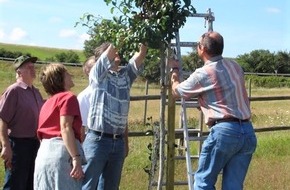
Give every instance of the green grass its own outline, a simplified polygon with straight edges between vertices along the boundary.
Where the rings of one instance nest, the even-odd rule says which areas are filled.
[[[290,185],[290,176],[289,172],[290,166],[290,131],[281,131],[277,132],[273,132],[257,133],[258,139],[258,146],[249,170],[245,183],[245,190],[254,190],[259,189],[264,190],[271,190],[275,189],[284,190],[288,189]],[[152,137],[129,137],[130,152],[125,161],[121,183],[121,190],[126,190],[147,189],[148,183],[148,176],[142,169],[149,164],[147,145],[152,141]],[[290,120],[289,111],[289,100],[281,101],[257,102],[251,102],[254,119],[254,124],[255,128],[289,125]],[[144,106],[146,101],[135,101],[130,103],[129,127],[130,131],[145,131],[152,128],[149,126],[143,126]],[[1,93],[11,84],[15,81],[15,75],[11,63],[0,61],[0,91]],[[76,94],[86,87],[88,82],[86,77],[84,76],[80,67],[68,67],[69,71],[74,75],[74,79],[75,86],[72,90]],[[290,89],[286,88],[264,89],[255,88],[252,92],[252,96],[277,96],[290,94]],[[152,121],[158,121],[160,112],[160,100],[148,101],[147,117],[152,116]],[[132,95],[145,95],[144,83],[140,80],[132,86]],[[178,161],[176,165],[175,175],[176,179],[182,179],[185,175],[185,169],[184,162]],[[192,122],[196,122],[199,116],[198,110],[192,110],[188,112]],[[158,85],[150,85],[149,94],[161,94]],[[3,165],[0,165],[0,184],[2,184],[4,176]],[[46,96],[37,78],[35,84],[40,90],[43,95]],[[177,106],[176,115],[176,122],[179,118],[179,109]],[[217,189],[220,189],[220,177],[217,184]],[[177,187],[174,189],[189,189],[184,186],[182,187]],[[42,65],[37,65],[38,71]]]
[[[258,145],[249,169],[244,185],[244,190],[279,190],[287,190],[290,185],[290,173],[289,175],[290,163],[289,161],[290,157],[290,131],[282,132],[257,133]],[[146,145],[151,140],[147,138],[138,138],[132,137],[130,140],[130,153],[125,162],[121,182],[121,190],[126,190],[147,189],[148,183],[148,175],[142,170],[149,162],[146,152]],[[176,161],[175,172],[175,180],[182,180],[186,179],[186,169],[184,161]],[[220,189],[221,183],[221,176],[219,176],[217,184],[217,189]],[[176,186],[175,189],[186,190],[188,186]]]
[[[258,145],[251,164],[249,170],[246,180],[245,189],[256,190],[254,189],[270,190],[277,189],[281,190],[285,190],[289,189],[290,183],[289,178],[290,180],[289,168],[290,170],[290,148],[289,150],[290,142],[290,131],[281,131],[279,132],[272,132],[262,133],[258,134]]]
[[[270,132],[264,133],[259,134],[258,144],[258,148],[255,154],[256,159],[257,158],[274,158],[278,156],[278,157],[289,156],[290,154],[290,147],[289,149],[290,143],[290,133],[289,131],[285,131],[283,132]]]

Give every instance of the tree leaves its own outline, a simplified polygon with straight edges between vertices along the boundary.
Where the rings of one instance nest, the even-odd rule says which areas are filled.
[[[111,20],[107,20],[97,17],[87,15],[84,20],[84,17],[80,23],[89,28],[89,34],[91,35],[91,39],[85,42],[85,49],[86,55],[93,53],[93,49],[101,43],[107,41],[113,43],[118,49],[120,56],[126,60],[130,58],[134,52],[138,50],[139,43],[143,43],[149,45],[149,49],[153,49],[160,52],[153,52],[154,57],[151,57],[150,60],[146,59],[146,63],[147,67],[151,67],[151,70],[145,69],[145,75],[151,79],[156,80],[160,74],[157,64],[160,53],[170,46],[171,40],[175,38],[175,34],[185,23],[188,16],[195,13],[194,7],[190,5],[190,0],[124,0],[120,1],[114,0],[104,0],[110,7],[111,14],[115,15]],[[114,13],[118,10],[118,16]]]
[[[103,31],[106,30],[110,32],[102,33],[103,37],[101,38],[109,39],[120,48],[126,47],[132,50],[136,48],[135,44],[147,42],[150,48],[158,49],[163,46],[164,47],[168,45],[175,36],[175,34],[185,23],[187,17],[191,14],[195,13],[195,9],[190,4],[191,0],[184,0],[184,5],[178,0],[174,1],[170,0],[126,0],[120,1],[104,0],[106,4],[112,6],[110,10],[112,14],[117,10],[121,12],[120,16],[115,16],[109,26],[115,28],[112,30],[108,30],[108,26],[98,20],[98,28]],[[95,18],[88,15],[86,20],[90,21]],[[115,30],[117,28],[125,28],[128,30]],[[122,40],[116,38],[121,36]]]

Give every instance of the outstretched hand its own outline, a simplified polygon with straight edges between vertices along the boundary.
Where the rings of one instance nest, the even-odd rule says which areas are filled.
[[[113,44],[110,44],[110,45],[105,52],[106,52],[107,55],[109,60],[112,61],[114,60],[117,55],[118,50],[117,49]]]
[[[148,48],[147,45],[146,45],[142,43],[140,43],[139,46],[139,52],[141,53],[142,52],[146,54]]]
[[[137,67],[138,69],[143,62],[145,58],[147,53],[147,49],[148,49],[146,45],[142,43],[140,43],[139,46],[139,52],[136,52],[133,57],[133,58],[135,61]]]

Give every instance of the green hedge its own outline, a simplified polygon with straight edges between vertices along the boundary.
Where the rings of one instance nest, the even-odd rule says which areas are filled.
[[[248,82],[250,79],[252,87],[258,87],[269,88],[290,87],[290,79],[289,77],[277,76],[262,76],[246,75],[247,76],[245,78]]]

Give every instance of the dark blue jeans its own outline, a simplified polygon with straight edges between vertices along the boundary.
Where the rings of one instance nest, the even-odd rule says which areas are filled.
[[[222,122],[213,126],[210,131],[209,135],[203,144],[199,160],[199,164],[198,169],[195,174],[194,190],[215,190],[215,184],[219,173],[222,171],[222,190],[243,190],[243,183],[253,154],[256,148],[257,141],[253,127],[251,122]]]
[[[5,174],[4,185],[3,190],[33,190],[33,182],[34,164],[38,149],[40,144],[38,139],[34,138],[14,138],[10,137],[9,139],[13,153],[12,160],[12,168],[13,169],[9,170],[5,167]]]

